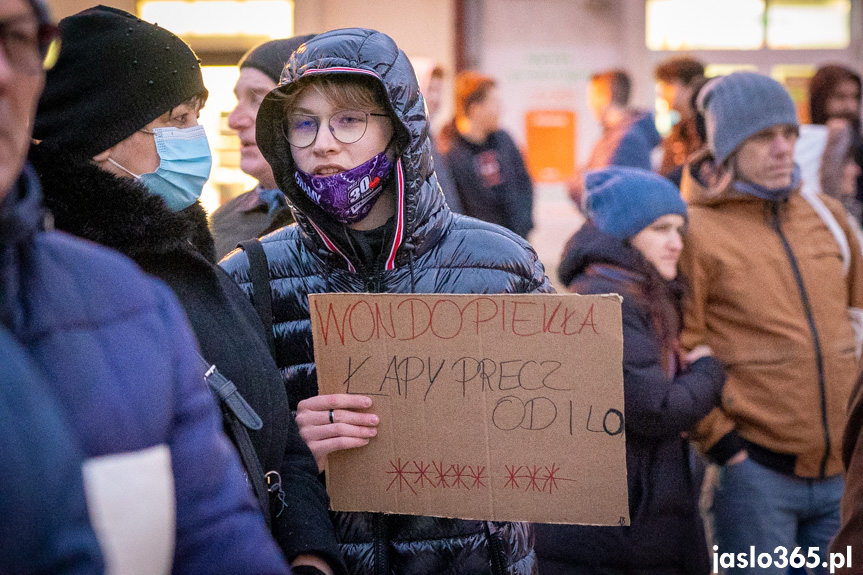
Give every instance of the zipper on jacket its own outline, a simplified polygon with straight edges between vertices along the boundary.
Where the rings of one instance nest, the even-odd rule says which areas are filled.
[[[389,575],[389,564],[388,549],[386,533],[385,516],[380,513],[374,513],[372,518],[373,526],[373,569],[375,575]]]
[[[485,521],[483,524],[488,543],[489,551],[489,557],[491,562],[492,572],[495,575],[506,575],[505,567],[506,561],[504,556],[502,543],[496,533],[492,533],[489,522]]]
[[[383,265],[379,260],[374,265],[371,272],[367,275],[364,274],[364,288],[367,293],[380,293],[381,289]]]
[[[810,303],[797,260],[785,235],[781,228],[778,203],[774,202],[771,207],[772,215],[772,222],[774,230],[780,238],[789,261],[797,284],[814,345],[816,356],[816,365],[818,373],[818,382],[820,395],[822,427],[825,445],[825,451],[820,465],[819,474],[820,479],[825,478],[827,462],[831,451],[831,440],[828,422],[825,379],[822,350],[819,335],[814,320]]]

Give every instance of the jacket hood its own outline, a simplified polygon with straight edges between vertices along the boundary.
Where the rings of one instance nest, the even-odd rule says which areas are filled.
[[[744,193],[734,189],[730,184],[720,191],[711,190],[707,183],[705,173],[712,170],[713,157],[709,150],[705,149],[695,155],[684,167],[680,185],[681,195],[688,204],[694,206],[716,206],[730,202],[750,202],[761,205],[767,201],[750,194]],[[791,193],[799,193],[799,188]]]
[[[19,244],[28,240],[37,232],[43,217],[43,211],[41,205],[41,193],[38,180],[32,166],[28,164],[23,169],[15,185],[0,202],[0,250],[16,249]]]
[[[21,247],[31,241],[40,228],[44,217],[38,180],[31,166],[27,165],[23,170],[16,184],[0,201],[0,325],[12,328],[19,326],[23,320],[23,312],[20,305],[16,305],[21,290],[20,275],[21,256],[27,251]]]
[[[352,253],[342,225],[333,219],[306,196],[293,180],[295,167],[288,144],[282,132],[282,97],[294,89],[296,81],[306,76],[324,74],[356,74],[374,78],[382,84],[395,130],[396,155],[394,184],[396,196],[396,213],[393,237],[388,241],[383,264],[386,270],[407,263],[411,253],[423,253],[437,242],[450,216],[433,170],[428,121],[415,74],[407,57],[387,35],[373,30],[354,28],[331,31],[317,36],[308,41],[296,51],[282,73],[280,85],[264,98],[257,117],[256,134],[258,147],[272,168],[277,183],[294,209],[306,242],[323,255],[336,254],[343,265],[354,271],[355,265],[346,254]]]
[[[37,145],[31,146],[30,158],[42,182],[45,206],[52,214],[56,228],[77,236],[114,249],[133,259],[176,251],[196,251],[210,262],[215,262],[215,250],[213,240],[208,228],[206,213],[199,202],[179,212],[169,211],[163,200],[132,179],[118,177],[99,168],[88,160],[43,149]]]
[[[564,255],[558,267],[558,278],[564,285],[568,286],[592,264],[605,264],[614,266],[639,275],[646,275],[645,261],[635,249],[628,246],[621,240],[611,235],[604,233],[591,222],[587,221],[582,226],[569,240],[564,250]]]

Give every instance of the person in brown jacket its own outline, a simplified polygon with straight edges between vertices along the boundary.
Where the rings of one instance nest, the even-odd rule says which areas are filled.
[[[684,196],[690,199],[690,223],[680,269],[691,282],[681,342],[685,350],[708,344],[727,368],[727,380],[721,403],[698,427],[696,437],[711,458],[721,465],[714,503],[716,537],[715,560],[730,573],[785,573],[796,546],[808,566],[822,573],[829,543],[839,527],[839,505],[843,487],[840,445],[846,409],[856,371],[855,340],[848,307],[863,307],[863,261],[858,243],[838,202],[828,197],[821,198],[849,241],[851,261],[843,262],[839,246],[825,221],[799,193],[800,177],[792,156],[798,132],[797,112],[787,91],[775,80],[750,72],[738,72],[714,81],[704,89],[698,103],[706,118],[710,156],[691,161],[683,177]]]
[[[689,156],[703,147],[704,143],[698,131],[695,109],[692,104],[693,94],[705,81],[704,73],[705,69],[702,62],[690,56],[675,56],[658,64],[653,72],[656,79],[657,92],[661,98],[665,100],[678,119],[673,125],[670,134],[662,141],[663,157],[658,172],[667,177],[684,164]]]

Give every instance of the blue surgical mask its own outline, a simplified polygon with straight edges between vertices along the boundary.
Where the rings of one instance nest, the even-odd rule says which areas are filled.
[[[212,159],[206,135],[202,125],[184,129],[172,128],[156,128],[152,131],[160,161],[159,166],[155,172],[136,175],[109,157],[110,162],[142,182],[149,191],[163,198],[168,208],[173,211],[179,211],[193,204],[200,196],[211,171]]]

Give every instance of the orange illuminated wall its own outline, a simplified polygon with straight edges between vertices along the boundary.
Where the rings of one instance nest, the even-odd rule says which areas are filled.
[[[569,180],[575,175],[576,149],[576,112],[564,109],[529,110],[526,115],[527,157],[527,165],[532,178],[538,182],[560,182]]]

